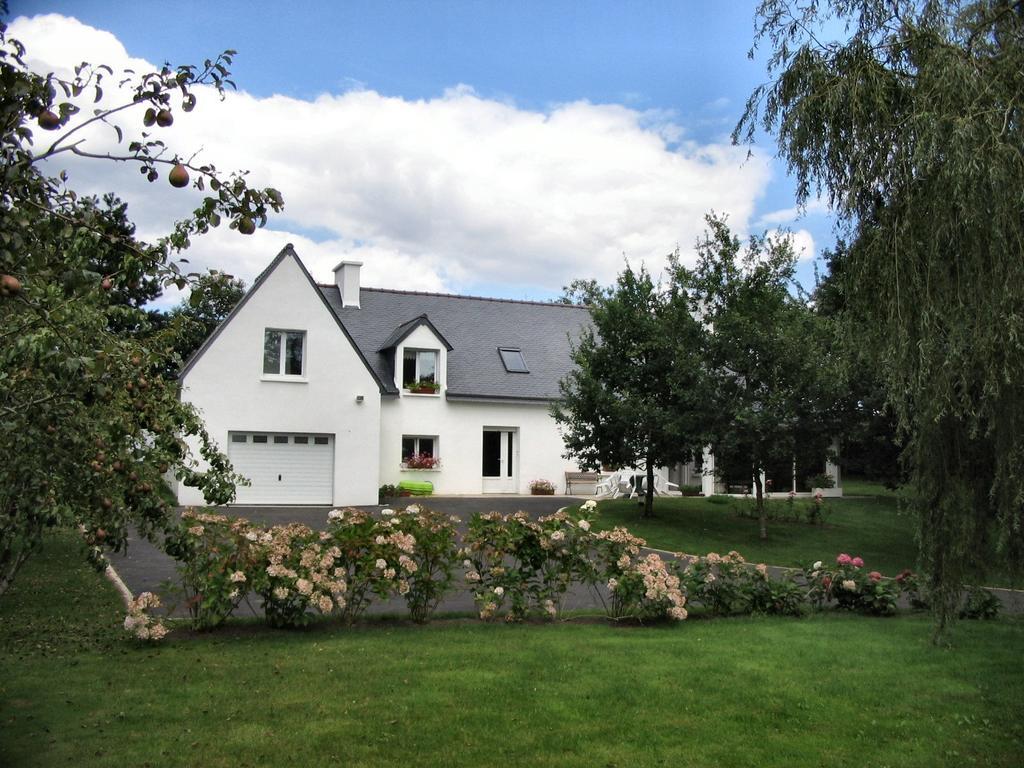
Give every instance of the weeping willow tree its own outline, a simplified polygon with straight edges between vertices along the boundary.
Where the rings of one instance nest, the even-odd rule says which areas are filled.
[[[919,504],[922,565],[928,571],[939,635],[957,610],[962,584],[996,547],[1003,564],[1021,564],[1024,499],[1024,37],[1024,1],[912,2],[905,0],[836,0],[830,4],[765,0],[758,10],[755,45],[770,45],[769,82],[754,90],[733,139],[751,141],[760,127],[774,133],[805,202],[812,193],[826,196],[853,239],[846,278],[851,314],[863,343],[873,350],[906,442],[903,454]]]

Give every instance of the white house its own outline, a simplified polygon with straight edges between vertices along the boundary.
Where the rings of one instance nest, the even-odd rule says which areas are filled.
[[[182,398],[199,407],[209,432],[252,485],[238,488],[239,504],[374,504],[381,485],[408,480],[431,480],[436,494],[528,493],[531,480],[547,479],[564,492],[564,476],[578,467],[563,457],[564,445],[548,406],[558,395],[558,382],[570,368],[570,343],[590,321],[587,309],[567,305],[364,288],[360,284],[360,263],[344,261],[335,268],[335,284],[317,285],[289,244],[259,277],[245,297],[187,364],[181,376]],[[409,470],[404,463],[412,453],[439,461],[434,469]],[[180,504],[201,504],[204,500],[194,488],[177,487]],[[420,393],[407,385],[420,381]]]

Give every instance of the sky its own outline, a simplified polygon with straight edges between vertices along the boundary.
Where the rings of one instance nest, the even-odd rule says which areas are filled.
[[[343,260],[361,260],[364,286],[546,300],[575,278],[611,283],[626,261],[660,272],[675,248],[690,262],[708,211],[726,215],[737,235],[789,232],[799,254],[798,279],[807,289],[834,239],[831,214],[818,200],[797,212],[792,185],[768,135],[751,147],[731,145],[730,134],[753,87],[768,78],[763,55],[747,58],[754,34],[754,2],[381,2],[102,2],[91,0],[11,0],[8,33],[26,45],[30,67],[66,73],[81,60],[143,71],[163,64],[201,63],[228,47],[239,51],[231,70],[238,89],[222,101],[200,90],[199,107],[159,133],[175,150],[226,170],[249,170],[249,184],[278,188],[286,208],[250,237],[222,228],[196,240],[187,255],[194,270],[223,270],[250,282],[290,242],[318,281],[330,282],[332,266]],[[92,195],[114,190],[126,201],[141,238],[155,240],[196,205],[200,193],[146,182],[135,169],[62,156],[52,171],[68,170],[73,188]],[[110,130],[86,136],[94,150],[117,147]],[[142,130],[141,116],[127,113],[126,132]],[[178,300],[171,290],[162,302]]]

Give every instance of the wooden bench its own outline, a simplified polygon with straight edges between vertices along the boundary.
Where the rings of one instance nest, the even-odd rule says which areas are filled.
[[[600,478],[600,473],[596,472],[565,472],[565,486],[567,495],[573,495],[573,483],[584,483],[596,485]],[[593,488],[590,492],[593,493]]]

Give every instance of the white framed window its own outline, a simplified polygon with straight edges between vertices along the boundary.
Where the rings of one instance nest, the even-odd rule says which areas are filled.
[[[440,462],[437,436],[411,435],[403,435],[401,447],[401,459],[403,466],[422,469],[435,469]]]
[[[424,382],[439,383],[438,368],[438,360],[439,354],[437,350],[414,349],[406,348],[403,353],[402,382],[406,388],[417,382]]]
[[[301,377],[305,374],[305,347],[306,331],[272,329],[265,329],[264,341],[263,370],[264,376],[278,376]]]

